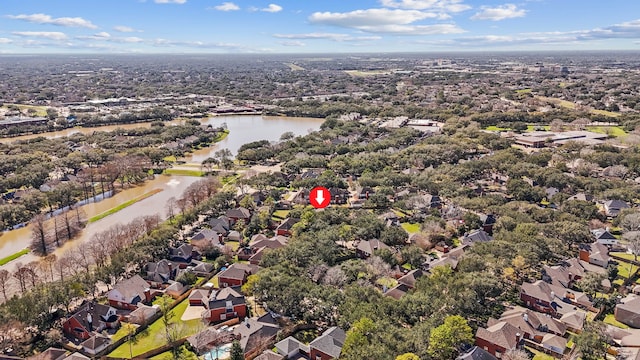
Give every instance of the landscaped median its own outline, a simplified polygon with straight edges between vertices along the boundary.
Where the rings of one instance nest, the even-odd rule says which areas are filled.
[[[117,206],[95,216],[90,218],[88,221],[90,223],[95,222],[115,213],[125,208],[145,199],[154,195],[164,190],[162,189],[158,188],[150,191],[142,195],[130,200],[123,203]]]
[[[8,256],[0,259],[0,266],[4,265],[26,254],[30,252],[30,250],[28,249],[23,249],[23,250]]]

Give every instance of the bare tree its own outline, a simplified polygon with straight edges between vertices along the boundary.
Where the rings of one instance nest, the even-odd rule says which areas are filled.
[[[26,292],[26,286],[27,276],[22,263],[19,262],[15,264],[16,269],[14,273],[13,272],[13,277],[17,279],[20,288],[22,293]]]
[[[0,269],[0,287],[2,290],[3,296],[5,301],[7,301],[8,300],[6,290],[9,281],[11,276],[9,271],[5,269]]]
[[[37,252],[47,256],[48,234],[48,227],[46,222],[46,218],[43,214],[39,214],[35,216],[31,222],[32,228],[32,248]]]
[[[624,216],[621,221],[620,225],[624,230],[629,231],[636,231],[640,230],[640,212],[634,212],[636,213],[631,213]]]
[[[634,255],[634,260],[636,261],[638,260],[638,256],[640,253],[640,231],[629,231],[623,235],[623,238],[629,242],[628,247]]]
[[[177,205],[177,202],[175,197],[170,197],[167,201],[165,207],[167,214],[168,218],[171,220],[174,218]]]

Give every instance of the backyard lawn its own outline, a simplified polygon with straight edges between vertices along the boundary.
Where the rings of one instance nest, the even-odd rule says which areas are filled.
[[[148,331],[143,335],[138,338],[138,342],[133,347],[133,356],[137,356],[159,347],[168,343],[165,334],[165,328],[161,317],[149,326]],[[172,321],[182,326],[181,337],[193,335],[200,331],[204,326],[200,319],[185,321],[179,321],[188,306],[188,298],[179,303],[172,311],[175,314]],[[116,358],[130,358],[130,348],[128,343],[125,343],[108,355]]]
[[[420,231],[420,224],[418,223],[403,223],[402,222],[401,227],[410,234],[416,233]]]
[[[626,329],[630,327],[626,325],[617,321],[614,316],[614,314],[607,314],[603,322],[606,324],[608,324],[619,328]]]

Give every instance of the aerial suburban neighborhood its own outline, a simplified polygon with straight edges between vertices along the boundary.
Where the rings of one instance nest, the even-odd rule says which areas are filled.
[[[610,4],[622,20],[588,30],[529,32],[512,35],[459,35],[483,25],[486,32],[503,31],[500,25],[544,11],[553,22],[546,0],[498,5],[459,0],[380,0],[367,10],[354,3],[325,5],[333,11],[321,11],[311,2],[254,5],[243,2],[220,2],[198,11],[194,0],[155,0],[124,3],[122,13],[143,14],[140,28],[70,17],[35,13],[14,1],[1,15],[9,30],[0,32],[0,359],[59,360],[101,359],[310,360],[465,360],[640,359],[640,69],[638,20],[622,18],[638,6]],[[159,8],[176,16],[175,29],[217,26],[205,14],[237,31],[220,32],[220,41],[183,41],[146,37],[158,30],[143,25]],[[274,34],[247,30],[257,38],[227,43],[221,36],[241,36],[235,20],[282,15],[282,20],[262,24]],[[323,42],[335,44],[336,53],[320,47],[295,53],[281,49]],[[284,33],[306,10],[308,33]],[[414,46],[444,47],[460,43],[464,52],[414,50]],[[589,49],[556,47],[584,42],[599,45]],[[636,47],[607,48],[612,41],[628,41]],[[578,15],[590,6],[567,0]],[[186,8],[197,21],[183,23]],[[546,51],[527,51],[531,41]],[[348,34],[319,29],[351,29]]]

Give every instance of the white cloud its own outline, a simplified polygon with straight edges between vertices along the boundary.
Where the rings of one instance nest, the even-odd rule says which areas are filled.
[[[498,21],[506,19],[513,18],[524,17],[527,11],[523,9],[518,9],[515,4],[506,4],[501,6],[493,7],[482,6],[480,11],[473,15],[470,19],[477,20],[485,20]]]
[[[144,41],[144,39],[137,37],[126,37],[124,38],[116,39],[116,41],[128,43],[139,43]]]
[[[123,26],[119,25],[120,26],[115,26],[112,28],[116,31],[124,33],[137,32],[142,32],[141,30],[137,30],[131,27],[127,26]]]
[[[416,10],[382,9],[368,9],[364,10],[357,10],[345,13],[317,12],[312,14],[309,19],[312,23],[316,23],[346,27],[357,28],[365,26],[396,25],[397,24],[409,24],[419,20],[430,18],[437,18],[439,14],[428,12],[424,12]]]
[[[293,40],[289,41],[283,41],[279,43],[284,46],[295,47],[302,47],[306,45],[304,42],[296,40]]]
[[[453,24],[412,25],[414,22],[427,19],[437,19],[441,18],[440,14],[432,12],[428,12],[417,10],[391,9],[368,9],[364,10],[359,10],[343,13],[319,12],[313,13],[309,18],[310,22],[320,24],[332,25],[346,28],[350,28],[372,33],[385,33],[403,35],[425,35],[461,33],[465,31]]]
[[[32,37],[43,38],[53,40],[63,40],[67,39],[67,35],[61,32],[51,32],[31,31],[16,31],[11,33],[18,36],[27,37]]]
[[[170,3],[177,4],[183,4],[187,2],[187,0],[154,0],[155,3],[162,4],[172,4]]]
[[[240,10],[240,7],[234,3],[232,2],[225,2],[221,4],[213,7],[213,9],[220,11],[235,11]]]
[[[40,13],[28,15],[24,14],[16,15],[7,15],[7,17],[11,19],[22,20],[33,23],[44,24],[49,24],[68,27],[82,27],[94,29],[98,27],[91,22],[80,17],[66,17],[54,18],[49,15]]]
[[[336,33],[305,33],[303,34],[274,34],[273,36],[277,38],[290,39],[311,39],[330,40],[339,42],[356,41],[368,41],[379,40],[383,38],[379,36],[354,36],[346,34]]]
[[[283,7],[279,5],[275,4],[270,4],[265,8],[261,9],[261,11],[266,12],[275,13],[279,12],[283,10]]]
[[[8,44],[13,42],[13,40],[6,38],[0,38],[0,44]]]
[[[471,6],[464,4],[462,0],[380,0],[381,4],[386,7],[395,8],[419,10],[436,10],[456,13],[471,9]]]

